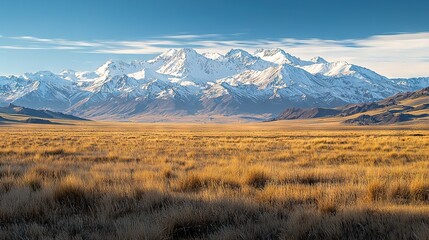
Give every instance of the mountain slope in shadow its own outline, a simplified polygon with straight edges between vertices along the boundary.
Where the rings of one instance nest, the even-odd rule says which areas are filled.
[[[429,87],[413,92],[400,93],[379,101],[366,103],[354,104],[350,104],[334,108],[289,108],[284,111],[277,117],[272,120],[310,119],[311,118],[336,117],[344,117],[343,123],[355,125],[374,125],[391,124],[410,121],[417,119],[425,118],[429,117]],[[351,118],[345,118],[351,116]]]
[[[40,124],[61,124],[51,120],[63,120],[84,121],[88,121],[90,120],[59,112],[56,112],[48,110],[38,110],[19,106],[12,104],[7,105],[9,106],[4,107],[0,107],[0,123],[17,123]],[[20,118],[16,118],[17,115]],[[24,119],[21,118],[24,117]]]

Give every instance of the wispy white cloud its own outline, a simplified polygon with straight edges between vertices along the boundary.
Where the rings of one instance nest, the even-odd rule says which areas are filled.
[[[367,67],[387,76],[396,77],[429,76],[429,32],[419,33],[401,33],[386,35],[378,35],[360,39],[331,40],[327,39],[302,39],[290,38],[268,39],[238,40],[236,35],[207,34],[203,35],[188,34],[164,36],[137,41],[109,41],[105,40],[87,41],[79,41],[64,39],[56,39],[40,38],[32,36],[4,37],[1,38],[11,40],[2,46],[0,41],[0,48],[7,49],[32,50],[52,50],[75,51],[99,54],[158,54],[170,48],[192,47],[201,52],[212,52],[225,53],[232,48],[241,48],[251,52],[259,48],[282,48],[286,51],[301,58],[308,59],[314,56],[321,56],[331,61],[346,61]]]
[[[4,45],[0,45],[0,49],[4,49],[17,50],[43,50],[44,48],[35,47],[23,46],[16,46]]]
[[[62,46],[86,47],[103,47],[103,45],[95,41],[77,41],[62,39],[55,39],[41,38],[30,36],[19,36],[17,37],[10,37],[8,38],[23,42],[29,43],[44,44],[48,44],[45,49],[49,49],[49,47]]]
[[[199,35],[191,34],[184,34],[182,35],[169,35],[163,36],[160,38],[171,39],[194,39],[211,38],[216,38],[224,36],[220,34],[203,34]]]

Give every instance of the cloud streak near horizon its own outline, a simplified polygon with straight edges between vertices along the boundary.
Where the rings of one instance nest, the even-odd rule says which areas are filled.
[[[193,48],[200,52],[210,52],[225,53],[233,48],[240,48],[252,52],[259,48],[281,48],[290,53],[304,59],[308,59],[315,56],[320,56],[330,61],[346,61],[367,67],[389,77],[406,77],[429,76],[429,31],[419,33],[401,33],[385,35],[377,35],[362,39],[331,40],[327,39],[301,39],[291,38],[269,39],[239,40],[235,39],[238,35],[207,34],[203,35],[195,35],[187,34],[157,37],[136,41],[95,40],[91,41],[72,40],[56,38],[40,38],[33,36],[0,36],[0,49],[17,50],[45,50],[68,51],[96,54],[159,54],[171,48],[179,48],[188,47]]]

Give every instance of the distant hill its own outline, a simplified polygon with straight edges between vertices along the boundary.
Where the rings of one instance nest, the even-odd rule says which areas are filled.
[[[65,114],[60,112],[56,112],[48,110],[38,110],[24,107],[15,105],[14,104],[10,104],[6,107],[0,107],[0,113],[9,114],[17,114],[40,118],[57,119],[74,120],[87,121],[87,119],[82,118],[71,115]]]
[[[288,108],[278,116],[275,120],[299,119],[317,118],[320,117],[332,116],[337,115],[341,111],[336,109],[322,108],[307,108],[309,109],[303,108]]]
[[[350,104],[334,108],[289,108],[284,111],[277,117],[272,120],[308,119],[309,118],[336,117],[342,117],[346,118],[343,122],[347,124],[358,125],[370,125],[391,124],[401,122],[405,122],[417,119],[425,118],[429,118],[429,87],[413,92],[408,92],[400,93],[379,101],[359,104]],[[354,116],[351,118],[348,116]]]
[[[59,112],[55,112],[48,110],[39,110],[18,106],[10,103],[7,107],[0,107],[0,114],[3,116],[0,116],[0,123],[19,123],[42,124],[60,124],[50,120],[64,120],[85,121],[89,121],[89,120],[71,115],[65,114]]]

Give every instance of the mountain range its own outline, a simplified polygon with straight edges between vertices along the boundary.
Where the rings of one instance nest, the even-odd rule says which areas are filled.
[[[209,53],[199,53],[193,49],[171,49],[148,61],[134,61],[130,62],[114,61],[107,62],[94,71],[79,72],[72,70],[65,70],[57,74],[47,71],[0,77],[0,105],[14,104],[31,108],[64,112],[85,118],[100,119],[124,119],[168,121],[171,117],[197,117],[208,118],[214,116],[236,116],[240,117],[259,116],[273,116],[290,107],[334,107],[346,104],[377,101],[400,92],[413,91],[429,86],[429,78],[390,79],[369,69],[342,61],[338,62],[330,62],[320,57],[315,57],[309,60],[303,60],[288,53],[281,49],[259,49],[252,54],[240,49],[234,49],[225,54]]]

